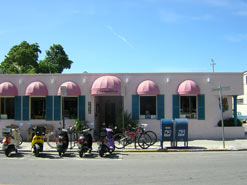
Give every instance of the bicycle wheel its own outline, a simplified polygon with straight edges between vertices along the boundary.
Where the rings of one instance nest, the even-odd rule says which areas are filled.
[[[148,134],[144,133],[142,133],[138,138],[138,144],[142,149],[146,149],[150,146],[152,141],[150,136]]]
[[[118,133],[113,136],[114,142],[115,147],[118,149],[120,149],[124,148],[127,144],[127,138],[124,134]]]
[[[57,133],[55,132],[51,132],[47,134],[47,144],[52,148],[56,148],[57,146],[56,147],[57,137]]]
[[[157,136],[155,132],[151,131],[146,131],[145,133],[149,135],[151,139],[152,143],[151,141],[151,145],[154,145],[157,141]]]
[[[22,144],[23,142],[23,138],[21,134],[20,133],[18,140],[18,146]]]

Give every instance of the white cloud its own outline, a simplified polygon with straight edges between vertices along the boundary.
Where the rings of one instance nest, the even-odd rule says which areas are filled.
[[[4,30],[0,30],[0,35],[3,35],[7,33],[8,32]]]
[[[165,22],[166,23],[179,23],[185,21],[207,21],[211,20],[213,16],[209,14],[202,15],[188,16],[180,14],[175,12],[162,10],[161,12],[160,10],[160,16],[161,20]]]
[[[81,13],[80,10],[72,10],[72,14],[80,14]]]
[[[228,41],[233,42],[240,42],[247,41],[247,34],[236,34],[232,35],[228,35],[224,38]]]
[[[107,27],[106,25],[106,27],[111,33],[122,41],[126,44],[131,48],[133,49],[135,47],[122,35],[121,35],[114,30],[113,27],[108,25]]]
[[[160,14],[161,20],[167,23],[177,23],[183,20],[184,18],[184,16],[175,12],[162,10],[161,9]]]
[[[211,19],[212,19],[213,16],[209,14],[205,14],[207,15],[197,16],[191,17],[192,20],[201,21],[207,21]]]

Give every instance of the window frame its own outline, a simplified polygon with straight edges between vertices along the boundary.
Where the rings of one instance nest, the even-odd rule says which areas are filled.
[[[30,120],[45,120],[46,118],[46,96],[29,96],[29,103],[30,101],[29,106],[29,116]],[[45,105],[44,108],[44,117],[42,118],[32,118],[32,98],[44,98]]]
[[[198,120],[198,96],[196,95],[191,95],[187,94],[189,95],[179,95],[179,117],[182,118],[190,119],[194,119]],[[195,103],[195,108],[196,112],[195,113],[195,117],[193,118],[192,116],[188,117],[187,118],[186,114],[182,114],[181,109],[182,111],[181,106],[181,97],[195,97],[196,102]],[[192,115],[194,113],[192,112],[191,114],[191,112],[188,114]]]
[[[142,120],[156,120],[158,117],[157,102],[157,95],[139,95],[139,119]],[[150,115],[150,118],[146,118],[145,115],[141,115],[141,97],[155,97],[155,110],[156,114],[154,115]]]
[[[1,110],[2,98],[12,98],[13,100],[13,104],[14,104],[13,108],[13,112],[14,114],[13,118],[10,119],[10,117],[9,119],[7,114],[3,114],[3,115],[7,115],[7,118],[1,118],[1,114],[2,115],[0,110],[0,120],[14,120],[15,118],[15,97],[13,96],[1,96],[0,99],[0,108]]]
[[[66,103],[64,102],[63,102],[65,98],[76,98],[77,100],[77,106],[76,107],[77,111],[76,118],[71,118],[73,119],[65,117],[64,118],[64,119],[69,120],[74,120],[78,118],[79,118],[79,96],[61,96],[61,116],[63,120],[63,113],[62,115],[63,111],[63,105],[65,106],[66,105],[62,103]]]

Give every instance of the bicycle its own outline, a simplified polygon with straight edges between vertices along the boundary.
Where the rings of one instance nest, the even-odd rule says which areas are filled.
[[[150,146],[151,146],[152,141],[151,138],[145,131],[146,124],[142,124],[138,127],[133,129],[135,130],[133,131],[125,131],[124,134],[120,133],[115,134],[113,137],[115,143],[115,147],[119,149],[125,148],[128,145],[134,142],[135,142],[135,149],[136,147],[136,139],[138,144],[142,149],[146,149]]]
[[[23,138],[20,132],[20,128],[18,126],[14,125],[8,125],[10,126],[6,126],[6,128],[10,128],[12,133],[12,135],[13,137],[16,142],[17,146],[20,146],[23,142]]]
[[[17,146],[20,146],[23,142],[23,138],[20,132],[20,128],[15,128],[17,129],[12,129],[12,135],[17,142]]]

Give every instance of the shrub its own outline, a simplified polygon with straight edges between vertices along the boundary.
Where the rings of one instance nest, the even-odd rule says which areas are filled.
[[[227,127],[234,127],[235,125],[234,120],[234,118],[227,118],[229,119],[225,119],[224,122],[224,126]],[[242,122],[238,119],[237,120],[237,125],[236,126],[242,126]],[[221,120],[219,120],[218,125],[220,128],[222,125]]]
[[[76,119],[73,125],[76,131],[78,132],[83,130],[89,128],[87,124],[86,125],[86,121],[81,121],[78,119]]]
[[[117,132],[122,132],[123,130],[123,118],[124,120],[124,129],[127,130],[131,129],[132,128],[137,127],[138,123],[138,120],[135,120],[131,118],[131,114],[126,111],[123,112],[119,115],[118,115],[116,120]]]

